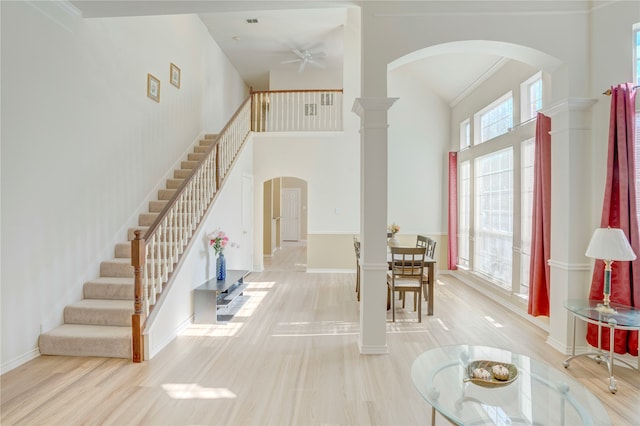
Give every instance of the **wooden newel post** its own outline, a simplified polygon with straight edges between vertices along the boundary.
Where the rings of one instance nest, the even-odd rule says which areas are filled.
[[[145,315],[142,309],[143,295],[142,271],[145,266],[145,261],[146,257],[145,250],[145,240],[140,237],[141,230],[134,231],[135,237],[131,243],[131,263],[134,268],[134,312],[132,316],[132,361],[139,364],[144,358],[144,342],[142,336],[142,324],[144,323]]]

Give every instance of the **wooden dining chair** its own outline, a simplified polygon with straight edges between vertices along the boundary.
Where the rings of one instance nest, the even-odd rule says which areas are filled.
[[[357,300],[360,301],[360,241],[354,236],[353,238],[355,255],[356,259],[356,288],[355,290],[357,294]]]
[[[391,268],[387,273],[387,280],[388,294],[390,294],[392,315],[392,321],[395,322],[395,297],[393,297],[396,291],[400,292],[404,295],[409,292],[414,292],[414,310],[417,303],[418,321],[421,322],[422,292],[422,278],[424,274],[424,262],[426,249],[422,247],[390,247],[391,255],[390,263]],[[403,308],[404,306],[404,296],[403,296]]]
[[[428,237],[421,235],[417,235],[416,240],[416,247],[422,247],[427,248],[429,237]]]
[[[426,250],[425,255],[430,258],[434,260],[435,253],[436,241],[432,238],[421,235],[417,235],[416,247],[424,247]],[[428,293],[427,288],[429,281],[428,271],[425,269],[423,276],[423,291],[424,299],[428,301]]]

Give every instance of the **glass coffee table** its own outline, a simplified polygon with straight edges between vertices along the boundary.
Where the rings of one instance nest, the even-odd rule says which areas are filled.
[[[466,345],[439,347],[426,351],[413,362],[411,373],[414,384],[421,395],[432,407],[432,426],[437,412],[454,424],[467,425],[510,425],[514,424],[537,425],[611,425],[608,413],[599,400],[577,380],[543,362],[522,355],[491,347]],[[506,384],[495,382],[469,381],[468,365],[474,366],[484,360],[510,366],[517,374]]]

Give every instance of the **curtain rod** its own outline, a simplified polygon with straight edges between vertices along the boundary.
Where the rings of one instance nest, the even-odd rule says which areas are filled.
[[[605,95],[610,96],[612,93],[611,89],[608,89],[601,94]],[[640,88],[640,86],[636,85],[637,86],[632,87],[632,90],[634,90],[638,88]]]

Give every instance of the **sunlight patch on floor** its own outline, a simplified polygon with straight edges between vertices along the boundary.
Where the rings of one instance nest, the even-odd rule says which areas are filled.
[[[493,318],[489,316],[485,316],[484,318],[495,327],[497,328],[501,328],[504,326],[493,319]]]
[[[235,399],[237,396],[227,388],[211,388],[203,387],[196,383],[188,383],[186,384],[163,384],[162,387],[169,397],[173,399]]]
[[[248,297],[247,299],[234,315],[234,317],[250,317],[255,311],[262,302],[267,295],[267,293],[261,290],[253,291],[253,283],[243,291],[244,296]]]
[[[248,284],[248,289],[252,290],[261,289],[268,289],[274,287],[276,283],[273,281],[268,282],[252,281],[243,281]]]
[[[291,322],[278,324],[278,330],[273,335],[273,337],[293,337],[327,336],[348,335],[354,335],[359,334],[359,323],[354,322],[334,321],[322,321],[318,322]]]
[[[448,331],[449,331],[448,327],[445,324],[440,318],[438,318],[435,320],[439,323],[443,330]]]
[[[179,336],[198,337],[230,337],[235,336],[244,323],[224,322],[226,323],[208,324],[192,324],[184,329],[178,334]]]

